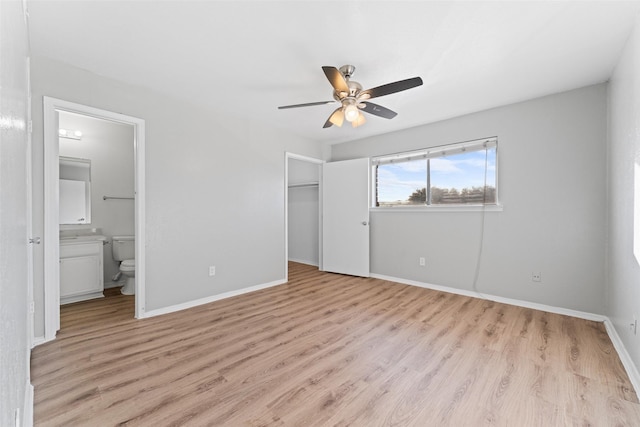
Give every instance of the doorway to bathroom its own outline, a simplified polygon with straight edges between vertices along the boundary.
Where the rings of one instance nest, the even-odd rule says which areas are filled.
[[[59,191],[61,251],[67,241],[73,245],[75,236],[85,237],[98,236],[103,243],[102,269],[102,286],[96,286],[106,290],[114,287],[123,288],[126,279],[120,270],[121,258],[113,255],[114,249],[124,246],[115,242],[126,242],[133,250],[135,230],[134,187],[134,126],[68,112],[59,111],[59,154],[60,164]],[[82,287],[91,288],[91,284],[96,285],[96,275],[89,260],[76,261],[77,257],[65,258],[61,252],[61,275],[60,296],[61,302],[83,300]],[[74,266],[78,264],[86,270],[88,276],[80,286],[73,286],[80,278]],[[133,253],[129,253],[126,259],[134,259]],[[78,174],[79,166],[87,173]],[[68,274],[70,280],[64,280]],[[134,294],[132,289],[128,294]]]
[[[289,262],[299,263],[314,266],[322,270],[322,223],[321,219],[322,201],[321,175],[322,171],[322,160],[286,152],[285,159],[286,205],[285,220],[285,278],[288,279]]]
[[[112,255],[113,236],[130,236],[135,243],[135,318],[144,317],[145,274],[144,247],[144,120],[53,98],[44,97],[44,209],[45,213],[44,236],[44,307],[45,341],[53,339],[60,328],[60,302],[65,300],[61,294],[60,267],[61,260],[60,237],[92,235],[105,236],[102,254],[102,283],[107,293],[113,293],[113,288],[123,286],[125,278],[120,273],[120,265]],[[65,212],[70,193],[61,189],[61,175],[60,158],[67,162],[83,165],[90,170],[90,180],[84,183],[85,198],[83,203],[75,203],[75,207],[86,205],[86,210],[79,214]]]

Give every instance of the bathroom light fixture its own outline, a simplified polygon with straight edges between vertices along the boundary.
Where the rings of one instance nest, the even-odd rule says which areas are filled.
[[[81,140],[82,138],[82,132],[78,130],[73,130],[60,128],[59,131],[59,137],[77,140]]]

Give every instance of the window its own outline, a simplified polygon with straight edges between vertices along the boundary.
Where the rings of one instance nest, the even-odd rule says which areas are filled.
[[[497,155],[497,137],[469,142],[435,147],[427,149],[379,157],[372,159],[375,186],[374,207],[465,205],[476,205],[497,204],[497,181],[496,177]]]

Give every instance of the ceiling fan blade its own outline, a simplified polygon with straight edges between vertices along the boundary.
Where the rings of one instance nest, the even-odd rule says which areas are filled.
[[[337,68],[329,66],[323,66],[322,68],[327,78],[331,84],[337,92],[349,92],[349,88],[345,79],[343,75]]]
[[[391,110],[376,104],[367,101],[358,105],[364,105],[361,110],[373,115],[374,115],[388,119],[394,118],[397,114],[397,113]]]
[[[344,114],[343,107],[340,107],[334,111],[325,123],[323,127],[323,128],[327,128],[332,126],[333,125],[340,127],[342,126],[344,119]]]
[[[402,91],[416,87],[421,85],[424,83],[420,77],[415,77],[413,78],[407,79],[387,84],[363,91],[359,94],[358,98],[364,100],[387,95]]]
[[[289,105],[283,106],[279,106],[278,109],[285,109],[303,107],[321,105],[329,104],[337,101],[332,100],[330,101],[324,101],[308,103]]]
[[[356,120],[352,121],[352,127],[355,128],[356,128],[366,123],[366,119],[365,117],[360,111]]]

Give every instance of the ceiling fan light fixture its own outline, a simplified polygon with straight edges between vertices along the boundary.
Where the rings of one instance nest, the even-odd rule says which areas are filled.
[[[330,122],[334,125],[340,127],[342,126],[345,116],[344,112],[339,108],[331,115],[328,121]]]
[[[351,103],[345,107],[344,110],[345,119],[350,122],[353,122],[358,119],[360,113],[355,103]]]
[[[352,121],[352,127],[355,128],[356,128],[364,124],[365,124],[366,120],[365,115],[358,111],[358,115],[356,119],[357,120]]]
[[[360,110],[372,115],[388,119],[394,118],[397,113],[382,106],[369,102],[369,99],[380,97],[407,90],[422,85],[423,81],[419,76],[386,84],[365,90],[360,83],[351,80],[355,67],[351,65],[346,65],[338,69],[332,66],[323,66],[322,70],[333,88],[333,99],[341,104],[324,123],[323,128],[342,125],[345,119],[355,128],[364,124],[366,120]],[[322,101],[309,103],[279,106],[278,109],[285,109],[327,104],[334,101]]]

